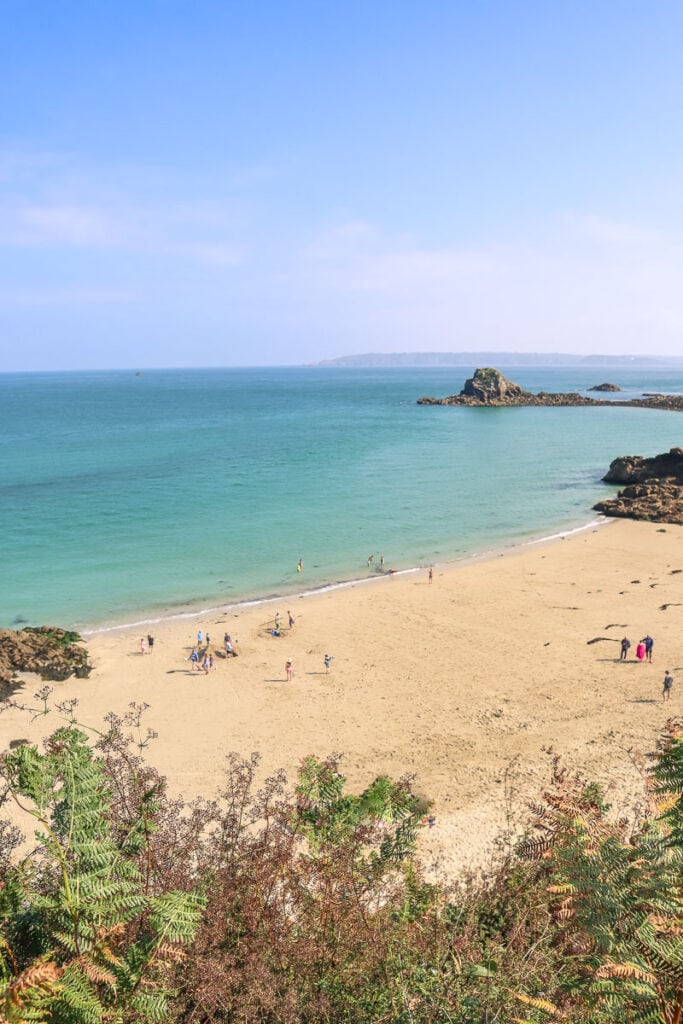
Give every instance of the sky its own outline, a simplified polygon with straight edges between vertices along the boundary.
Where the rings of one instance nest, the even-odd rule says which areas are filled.
[[[677,1],[527,0],[347,0],[339,4],[258,0],[0,0],[0,371],[299,364],[360,352],[492,351],[683,355],[683,6]]]

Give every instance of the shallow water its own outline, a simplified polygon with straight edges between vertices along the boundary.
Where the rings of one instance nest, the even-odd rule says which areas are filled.
[[[2,547],[1,626],[48,622],[78,627],[126,621],[197,605],[213,605],[291,592],[367,575],[368,554],[396,569],[452,559],[585,524],[594,517],[590,506],[610,491],[599,479],[617,454],[654,454],[681,443],[683,420],[680,415],[641,408],[479,409],[416,406],[417,397],[455,393],[471,369],[436,368],[367,370],[304,368],[182,370],[0,375],[0,535]],[[506,374],[530,390],[580,390],[608,379],[621,384],[626,398],[648,391],[683,391],[681,371],[575,367],[510,369]]]

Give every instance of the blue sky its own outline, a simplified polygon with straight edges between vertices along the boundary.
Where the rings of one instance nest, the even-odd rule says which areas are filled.
[[[680,60],[683,6],[676,2],[430,2],[301,3],[62,0],[0,0],[0,370],[302,363],[355,352],[494,350],[683,355],[683,65]]]

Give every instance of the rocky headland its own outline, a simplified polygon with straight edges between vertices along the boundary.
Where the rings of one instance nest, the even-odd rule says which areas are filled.
[[[87,650],[80,645],[81,639],[79,634],[56,627],[41,626],[25,628],[17,631],[6,629],[0,631],[0,687],[6,688],[15,681],[17,672],[34,672],[46,681],[62,681],[74,675],[79,678],[87,678],[91,670]]]
[[[487,407],[547,406],[551,407],[572,406],[628,406],[653,408],[671,411],[683,411],[683,395],[656,394],[638,399],[620,400],[594,399],[576,392],[560,393],[539,392],[533,393],[525,390],[519,385],[509,380],[494,367],[477,368],[472,378],[467,379],[461,393],[442,398],[424,397],[417,400],[419,405],[441,405]],[[619,390],[618,385],[599,385],[594,390]]]
[[[683,525],[683,448],[675,447],[668,452],[649,458],[638,456],[622,456],[614,460],[603,480],[608,483],[627,485],[613,498],[602,501],[593,506],[595,510],[609,516],[630,518]]]

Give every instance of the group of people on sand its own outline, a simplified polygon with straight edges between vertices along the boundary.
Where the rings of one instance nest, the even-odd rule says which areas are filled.
[[[287,657],[285,665],[286,681],[292,681],[294,674],[293,660]],[[323,659],[325,674],[329,673],[331,662],[335,657],[326,653]]]
[[[282,620],[280,612],[276,612],[273,620],[268,625],[267,631],[269,632],[271,636],[278,638],[282,636]],[[295,623],[295,620],[289,610],[287,610],[288,626],[291,631]]]
[[[645,661],[652,662],[652,658],[654,643],[653,638],[648,634],[637,643],[635,655],[637,660],[641,662]],[[621,647],[620,660],[627,660],[629,651],[632,645],[628,637],[624,636],[621,641]]]
[[[192,670],[204,671],[206,675],[215,668],[215,663],[213,654],[211,650],[211,639],[209,633],[204,634],[203,630],[199,630],[197,634],[197,643],[192,649],[188,659],[191,663]],[[237,657],[238,653],[235,649],[231,635],[226,631],[223,640],[223,645],[225,653],[225,657]]]
[[[647,633],[646,636],[639,641],[636,647],[635,657],[640,662],[646,661],[651,663],[652,659],[654,644],[653,638]],[[671,693],[673,685],[673,678],[668,668],[665,671],[663,683],[662,700],[667,701],[671,699]],[[628,637],[624,636],[621,641],[621,647],[620,660],[626,661],[628,658],[628,653],[632,645]]]
[[[141,655],[149,654],[153,654],[154,642],[154,637],[150,634],[148,634],[146,640],[143,636],[140,641],[140,651]]]

